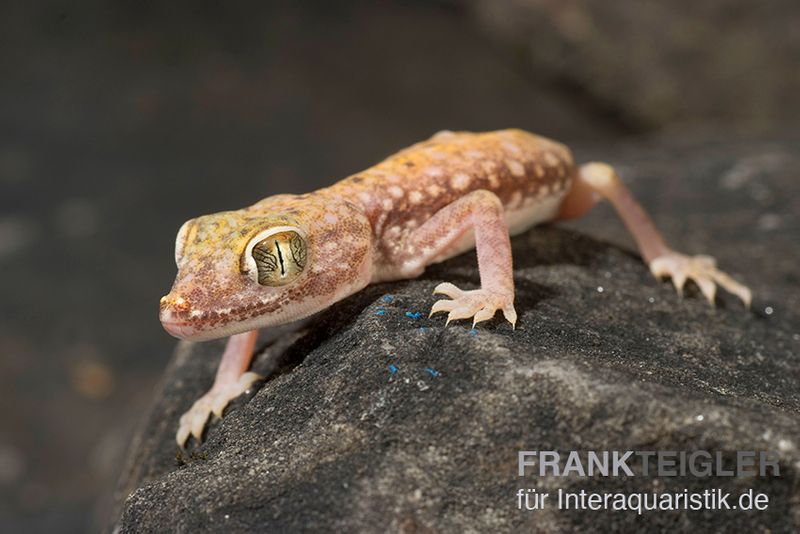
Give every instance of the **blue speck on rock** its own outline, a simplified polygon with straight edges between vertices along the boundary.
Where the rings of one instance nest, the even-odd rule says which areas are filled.
[[[430,367],[428,367],[424,370],[433,377],[438,377],[440,374],[440,372],[439,372],[434,369]]]
[[[388,367],[388,368],[391,373],[392,374],[396,374],[399,370],[399,368],[393,364],[389,364]]]
[[[422,313],[418,312],[407,312],[404,314],[408,317],[415,319],[422,317]]]

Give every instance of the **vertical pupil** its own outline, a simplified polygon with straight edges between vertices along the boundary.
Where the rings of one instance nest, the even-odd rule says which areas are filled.
[[[285,267],[283,258],[279,242],[276,239],[275,244],[279,260],[281,271],[281,276],[285,276],[286,272],[285,271]]]

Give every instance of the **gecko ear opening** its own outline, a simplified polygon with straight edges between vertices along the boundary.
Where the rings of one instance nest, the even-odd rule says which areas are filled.
[[[260,285],[271,286],[280,286],[288,284],[295,280],[304,270],[307,258],[307,247],[305,239],[297,231],[291,230],[274,232],[255,242],[249,252],[256,269],[251,275]]]

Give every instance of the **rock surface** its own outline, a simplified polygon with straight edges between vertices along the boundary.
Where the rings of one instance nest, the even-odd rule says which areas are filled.
[[[519,321],[515,332],[499,318],[473,331],[462,321],[445,328],[443,316],[427,319],[435,283],[446,280],[466,288],[478,285],[473,252],[431,268],[418,280],[370,287],[300,326],[271,332],[254,370],[274,373],[250,399],[238,399],[207,433],[205,442],[188,453],[177,453],[173,438],[178,417],[210,385],[222,343],[181,344],[132,449],[118,492],[117,531],[401,531],[483,532],[522,529],[537,531],[673,531],[796,530],[800,524],[798,484],[800,388],[797,257],[797,200],[781,191],[796,191],[792,144],[750,142],[742,145],[709,143],[675,149],[623,151],[616,163],[678,249],[716,254],[723,268],[752,284],[757,296],[752,313],[725,294],[715,310],[693,291],[681,300],[669,284],[654,281],[636,255],[564,227],[540,227],[513,240]],[[518,450],[579,450],[775,450],[781,457],[781,478],[517,477]],[[749,489],[769,495],[767,511],[581,512],[547,509],[529,512],[517,510],[517,489],[638,492],[720,489],[736,495]],[[601,208],[594,224],[612,216]],[[775,217],[758,226],[765,212]]]

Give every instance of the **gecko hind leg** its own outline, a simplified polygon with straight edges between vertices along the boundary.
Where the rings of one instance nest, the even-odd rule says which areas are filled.
[[[714,258],[704,255],[690,256],[672,250],[666,243],[648,215],[623,184],[612,167],[604,163],[595,162],[582,165],[579,169],[571,190],[563,202],[560,214],[560,218],[578,218],[586,212],[599,200],[604,198],[610,201],[634,238],[643,257],[650,270],[657,278],[670,277],[679,294],[683,295],[683,288],[687,279],[693,280],[710,303],[714,305],[717,284],[741,299],[747,309],[751,306],[752,294],[748,288],[717,268]]]
[[[235,335],[229,338],[211,389],[193,404],[191,408],[180,418],[178,430],[176,434],[176,442],[182,448],[191,434],[198,442],[202,435],[209,417],[213,414],[221,418],[224,410],[228,403],[248,390],[253,383],[264,378],[254,372],[246,372],[250,365],[254,352],[258,331],[255,330]]]
[[[510,240],[504,219],[502,203],[494,193],[484,190],[478,190],[470,193],[440,210],[410,234],[400,249],[398,258],[406,276],[420,274],[426,265],[444,260],[469,248],[465,243],[471,241],[466,233],[473,229],[481,285],[481,289],[465,291],[448,282],[438,284],[433,293],[446,295],[450,300],[439,300],[433,305],[430,315],[440,312],[448,312],[447,323],[454,320],[473,318],[473,325],[491,319],[499,309],[514,328],[517,320],[517,314],[514,308],[514,288]]]

